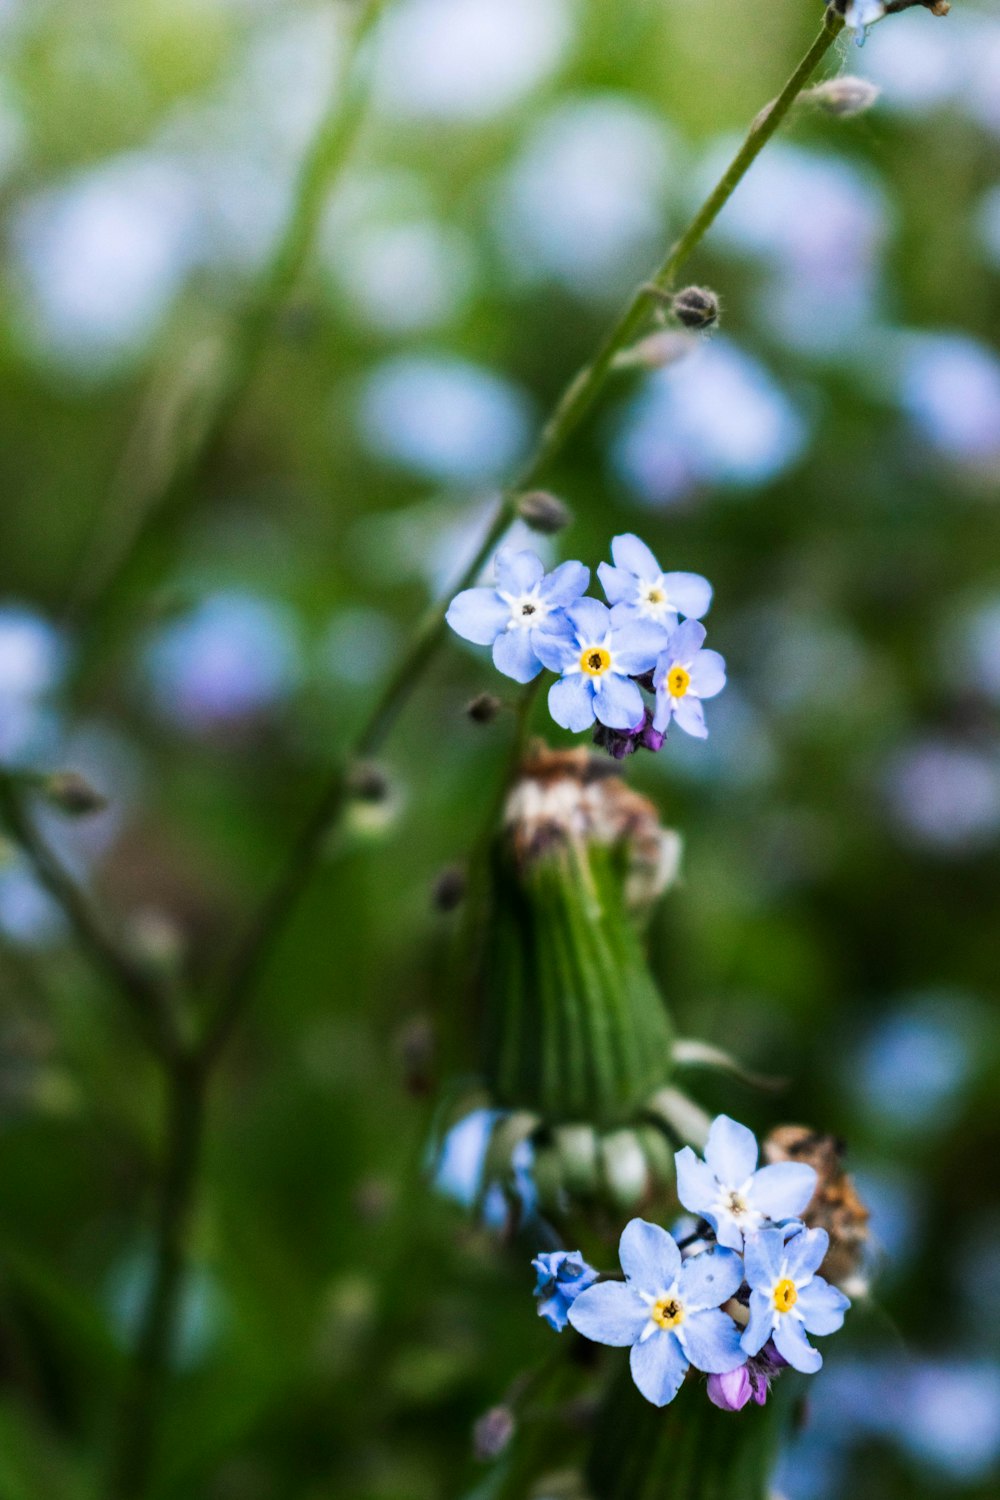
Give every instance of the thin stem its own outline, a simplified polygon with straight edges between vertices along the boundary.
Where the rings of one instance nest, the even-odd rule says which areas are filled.
[[[175,524],[236,412],[276,323],[314,245],[331,185],[346,161],[364,110],[366,69],[358,65],[360,54],[387,0],[361,0],[341,75],[344,81],[320,123],[301,166],[288,219],[262,277],[231,336],[230,345],[204,391],[181,401],[165,435],[162,431],[162,393],[157,396],[155,411],[141,416],[125,456],[103,523],[87,545],[70,611],[83,619],[88,627],[82,669],[95,659],[113,631],[136,567],[149,542]],[[162,462],[156,462],[156,449],[168,443],[170,451]]]
[[[182,1291],[187,1242],[202,1147],[208,1074],[199,1061],[188,1055],[180,1055],[171,1062],[165,1079],[168,1094],[165,1150],[157,1213],[156,1242],[151,1281],[142,1311],[134,1353],[122,1401],[120,1420],[113,1449],[108,1493],[111,1500],[139,1500],[147,1493],[155,1455],[155,1446]]]
[[[92,905],[37,830],[27,808],[17,775],[0,767],[0,819],[29,862],[38,881],[52,897],[68,921],[81,950],[98,973],[107,978],[122,997],[138,1025],[139,1033],[152,1052],[163,1059],[177,1052],[178,1040],[168,996],[158,981],[117,945]]]
[[[515,516],[518,494],[537,485],[587,413],[610,376],[616,355],[637,337],[656,299],[670,287],[764,146],[773,135],[844,25],[843,18],[828,10],[818,36],[774,102],[755,119],[739,151],[652,278],[645,280],[605,337],[591,362],[578,371],[557,403],[526,466],[501,497],[477,553],[444,599],[430,609],[414,634],[410,646],[380,694],[346,758],[348,763],[375,753],[386,738],[444,637],[446,605],[455,592],[472,584]],[[207,1046],[214,1055],[226,1037],[251,993],[287,917],[320,857],[330,831],[343,812],[349,793],[349,777],[342,764],[334,771],[318,803],[302,827],[273,886],[253,918],[236,953],[215,1021],[209,1028]]]

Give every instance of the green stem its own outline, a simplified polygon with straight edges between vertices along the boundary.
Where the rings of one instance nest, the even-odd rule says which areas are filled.
[[[654,303],[668,290],[768,140],[773,135],[844,25],[842,18],[828,10],[820,33],[772,105],[754,121],[739,151],[651,280],[644,282],[606,336],[592,361],[577,373],[557,403],[526,466],[500,500],[474,558],[441,601],[430,609],[412,636],[411,643],[379,695],[346,757],[347,764],[375,753],[384,742],[445,635],[447,605],[454,594],[473,583],[515,517],[518,494],[536,485],[563,448],[610,377],[616,355],[637,337]],[[216,1019],[209,1029],[207,1045],[214,1051],[229,1032],[252,991],[285,921],[321,856],[327,838],[344,811],[349,791],[349,778],[343,764],[334,771],[318,803],[309,814],[273,885],[252,919],[237,950]]]

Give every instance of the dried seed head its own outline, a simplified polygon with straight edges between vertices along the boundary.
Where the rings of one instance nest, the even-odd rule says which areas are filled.
[[[716,324],[719,316],[719,301],[717,295],[709,289],[695,286],[690,286],[675,294],[671,305],[673,313],[685,327],[697,330],[704,330]]]
[[[492,694],[484,692],[473,698],[467,705],[465,711],[468,717],[475,723],[484,724],[492,722],[503,707],[501,699]]]
[[[846,1282],[857,1273],[867,1253],[869,1241],[869,1211],[859,1199],[852,1178],[842,1169],[843,1143],[832,1135],[815,1132],[804,1126],[788,1125],[776,1128],[763,1142],[763,1153],[769,1163],[790,1161],[803,1162],[813,1167],[818,1177],[817,1190],[802,1216],[808,1227],[822,1227],[830,1235],[830,1246],[820,1271],[827,1279],[836,1283]]]
[[[849,118],[863,113],[875,103],[880,93],[879,88],[868,80],[852,76],[845,76],[829,80],[805,92],[801,97],[804,102],[813,104],[828,114],[840,118]]]
[[[556,534],[572,522],[572,514],[567,506],[555,496],[545,491],[532,491],[521,496],[517,503],[517,514],[533,529],[544,534]]]

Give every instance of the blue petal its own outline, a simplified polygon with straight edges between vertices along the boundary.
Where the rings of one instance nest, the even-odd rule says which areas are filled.
[[[614,655],[616,667],[629,676],[639,675],[652,670],[669,637],[665,628],[653,621],[620,613],[623,609],[628,611],[628,606],[617,606],[612,613],[613,631],[611,648]]]
[[[723,1249],[691,1256],[684,1262],[679,1285],[680,1295],[685,1304],[693,1309],[718,1308],[736,1293],[743,1280],[743,1261],[738,1254]]]
[[[492,655],[494,664],[500,672],[519,683],[526,683],[534,678],[541,669],[541,663],[534,650],[531,637],[533,633],[520,628],[516,628],[499,634],[494,642]]]
[[[724,1217],[709,1213],[706,1217],[715,1229],[718,1243],[722,1246],[734,1251],[742,1251],[744,1244],[744,1237],[743,1232],[738,1221],[730,1217]]]
[[[461,592],[453,599],[446,613],[447,624],[462,638],[481,645],[491,644],[500,631],[504,631],[510,618],[510,609],[492,588],[472,588]]]
[[[598,567],[598,575],[610,605],[629,603],[634,600],[636,593],[635,577],[629,572],[616,568],[602,561]]]
[[[548,696],[549,711],[556,723],[573,732],[580,732],[588,728],[594,721],[595,716],[592,686],[590,680],[584,678],[583,673],[563,678],[551,686]]]
[[[748,1128],[725,1115],[719,1115],[711,1126],[705,1151],[705,1159],[721,1183],[735,1187],[742,1185],[753,1173],[757,1163],[758,1153],[756,1138]]]
[[[590,581],[590,570],[578,561],[567,561],[558,567],[545,577],[539,590],[539,597],[551,605],[564,606],[571,604],[585,593]]]
[[[850,1301],[844,1294],[821,1278],[817,1277],[799,1291],[795,1310],[801,1313],[807,1330],[815,1335],[825,1335],[837,1331],[843,1324],[844,1316],[850,1305]]]
[[[670,694],[662,688],[658,688],[656,694],[653,728],[659,733],[664,733],[670,724],[673,713],[673,707]]]
[[[697,653],[690,668],[691,690],[698,698],[705,699],[713,697],[721,691],[726,683],[726,670],[725,661],[721,654],[713,650],[702,650]]]
[[[748,1325],[741,1338],[741,1347],[748,1355],[756,1355],[767,1341],[771,1334],[774,1310],[769,1297],[766,1293],[754,1290],[750,1295],[750,1316]]]
[[[566,615],[575,629],[582,644],[590,644],[602,642],[611,628],[611,619],[610,612],[605,605],[594,599],[586,598],[578,601],[566,609]]]
[[[535,629],[531,633],[532,648],[539,659],[550,670],[561,672],[578,659],[580,651],[575,632],[563,615],[554,615],[547,620],[544,628]]]
[[[702,739],[707,738],[708,732],[704,717],[704,713],[699,699],[691,695],[686,695],[675,704],[673,709],[674,717],[679,727],[691,736]]]
[[[531,591],[544,578],[544,564],[535,552],[528,550],[516,551],[508,545],[500,549],[495,556],[494,567],[497,589],[512,595],[520,595]]]
[[[770,1287],[778,1277],[785,1251],[785,1240],[780,1230],[766,1229],[747,1237],[745,1247],[745,1268],[747,1281],[752,1288]]]
[[[686,1316],[681,1326],[682,1340],[691,1364],[705,1373],[723,1374],[737,1368],[746,1362],[746,1354],[741,1345],[741,1330],[729,1315],[719,1309],[707,1309]]]
[[[633,534],[627,533],[612,538],[611,551],[615,565],[639,578],[658,578],[661,572],[658,562],[646,544]]]
[[[622,1282],[601,1282],[583,1291],[573,1302],[568,1314],[569,1323],[580,1333],[591,1340],[608,1345],[622,1347],[636,1342],[649,1320],[649,1309],[632,1288]]]
[[[825,1230],[817,1228],[800,1231],[788,1240],[784,1248],[784,1254],[787,1259],[788,1273],[794,1280],[803,1280],[816,1272],[826,1256],[829,1246],[829,1235]]]
[[[671,605],[683,616],[699,620],[709,609],[712,598],[712,587],[705,578],[697,574],[682,572],[672,572],[664,575],[664,587]]]
[[[679,1275],[681,1264],[680,1252],[672,1236],[660,1226],[636,1217],[629,1222],[621,1236],[619,1247],[619,1259],[626,1277],[638,1290],[652,1294],[668,1289]]]
[[[778,1351],[789,1365],[803,1373],[815,1373],[822,1365],[822,1355],[809,1344],[802,1325],[791,1313],[779,1315],[777,1325],[772,1334],[773,1341]]]
[[[703,1214],[715,1200],[718,1195],[718,1183],[713,1172],[695,1153],[691,1147],[685,1147],[675,1154],[677,1194],[681,1204],[692,1213]]]
[[[692,663],[694,659],[702,648],[707,633],[704,626],[696,620],[686,620],[672,632],[668,649],[672,664],[679,663],[686,666]]]
[[[568,1319],[568,1306],[565,1299],[557,1293],[545,1300],[539,1302],[537,1310],[538,1316],[543,1317],[554,1331],[560,1332],[566,1327]]]
[[[595,681],[594,710],[600,722],[611,728],[628,729],[641,725],[644,715],[644,703],[640,689],[630,678],[610,672]]]
[[[671,1332],[659,1330],[644,1342],[634,1344],[630,1356],[631,1372],[636,1385],[643,1396],[657,1407],[665,1406],[673,1399],[684,1379],[689,1362],[677,1339]]]
[[[751,1204],[775,1222],[798,1217],[804,1210],[814,1194],[818,1180],[815,1170],[804,1163],[784,1162],[765,1166],[755,1173],[749,1194]]]

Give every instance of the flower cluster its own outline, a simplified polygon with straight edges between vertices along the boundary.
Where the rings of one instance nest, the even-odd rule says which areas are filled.
[[[778,1162],[757,1169],[758,1147],[752,1132],[724,1115],[712,1123],[703,1161],[688,1147],[676,1154],[678,1195],[683,1206],[702,1221],[699,1231],[679,1243],[665,1228],[638,1218],[628,1223],[621,1237],[619,1254],[625,1281],[601,1279],[577,1251],[537,1256],[539,1311],[558,1330],[567,1322],[593,1342],[631,1348],[630,1367],[638,1390],[657,1407],[673,1400],[690,1367],[708,1375],[708,1398],[723,1410],[738,1411],[752,1399],[763,1405],[771,1381],[786,1365],[808,1374],[820,1369],[822,1358],[806,1336],[830,1334],[841,1327],[850,1300],[818,1274],[830,1244],[826,1230],[806,1228],[800,1218],[817,1187],[817,1172],[802,1162]]]
[[[702,739],[708,735],[701,702],[721,692],[726,680],[724,659],[715,651],[704,649],[705,629],[700,620],[711,604],[712,588],[700,574],[664,572],[648,547],[636,536],[626,533],[612,540],[613,566],[603,562],[597,571],[609,604],[585,596],[591,573],[581,562],[566,562],[547,575],[536,553],[502,548],[495,558],[495,585],[462,590],[451,603],[446,618],[454,632],[473,643],[492,646],[494,664],[503,673],[521,684],[533,680],[544,667],[559,675],[548,694],[549,709],[556,724],[579,733],[598,723],[597,739],[618,759],[641,746],[658,751],[672,719],[689,734]],[[654,693],[654,705],[648,708],[642,688]]]

